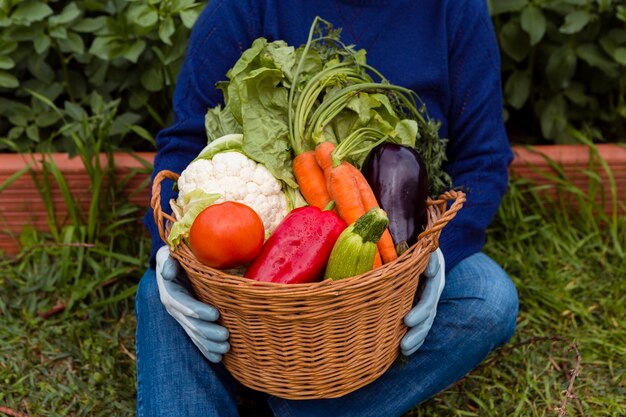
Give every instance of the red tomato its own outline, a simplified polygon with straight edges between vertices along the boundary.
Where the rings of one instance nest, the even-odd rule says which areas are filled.
[[[192,224],[189,236],[190,248],[199,261],[209,266],[220,269],[232,268],[253,260],[259,253],[263,245],[265,230],[261,219],[257,213],[247,205],[230,201],[209,206],[198,215]]]

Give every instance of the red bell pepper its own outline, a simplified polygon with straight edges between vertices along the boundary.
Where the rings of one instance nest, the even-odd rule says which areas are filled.
[[[260,281],[294,284],[311,282],[320,278],[326,266],[333,247],[337,239],[346,226],[345,222],[333,211],[320,209],[312,206],[293,209],[283,220],[264,244],[260,253],[248,268],[244,276]]]

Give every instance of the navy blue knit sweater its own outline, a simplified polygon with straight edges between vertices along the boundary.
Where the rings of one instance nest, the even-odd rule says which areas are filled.
[[[154,165],[155,173],[163,169],[181,172],[206,144],[204,117],[207,109],[221,103],[222,96],[214,83],[226,79],[225,74],[255,38],[263,36],[271,41],[281,39],[294,46],[305,43],[312,20],[318,15],[342,29],[342,41],[367,50],[367,60],[392,82],[415,90],[424,102],[431,117],[441,121],[440,136],[448,139],[446,171],[451,175],[455,187],[462,186],[468,193],[468,202],[453,221],[443,230],[440,243],[449,270],[466,257],[481,250],[485,240],[485,230],[493,218],[508,184],[508,168],[512,155],[503,124],[499,56],[499,51],[485,0],[211,0],[195,24],[189,43],[186,57],[178,78],[173,102],[175,117],[173,124],[157,134],[158,151]],[[144,220],[152,236],[152,266],[156,250],[162,245],[150,210]],[[163,192],[162,207],[169,207],[170,192]],[[165,183],[162,190],[171,190],[170,184]]]

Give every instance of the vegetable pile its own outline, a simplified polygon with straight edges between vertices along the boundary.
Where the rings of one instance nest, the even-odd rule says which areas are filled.
[[[428,117],[425,106],[412,90],[391,83],[366,61],[366,52],[341,43],[340,32],[322,19],[316,18],[310,30],[307,43],[296,48],[280,40],[269,42],[263,38],[257,39],[226,74],[228,80],[217,84],[224,97],[224,105],[209,109],[204,122],[209,143],[182,173],[178,181],[179,198],[169,201],[176,219],[168,239],[172,249],[185,240],[200,262],[219,269],[240,268],[244,276],[261,281],[285,283],[301,283],[324,279],[339,279],[360,274],[393,261],[413,244],[426,223],[426,199],[449,186],[450,180],[442,169],[446,141],[438,136],[439,124]]]

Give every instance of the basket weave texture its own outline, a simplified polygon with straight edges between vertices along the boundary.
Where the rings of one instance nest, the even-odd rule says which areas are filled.
[[[229,330],[231,350],[223,357],[223,363],[236,379],[250,388],[288,399],[308,399],[333,398],[345,395],[375,380],[389,368],[399,353],[399,344],[407,329],[402,319],[412,306],[421,273],[425,270],[430,255],[438,246],[438,238],[443,227],[454,217],[465,201],[465,194],[459,191],[448,191],[435,200],[429,200],[428,225],[415,244],[395,261],[361,275],[336,281],[328,280],[313,283],[288,285],[255,281],[247,278],[228,274],[200,263],[186,244],[182,242],[171,255],[179,261],[187,274],[197,297],[202,301],[215,306],[220,312],[219,322]],[[164,242],[175,219],[162,211],[160,202],[161,182],[165,179],[178,180],[178,174],[165,170],[158,173],[153,184],[151,204],[160,234]]]

